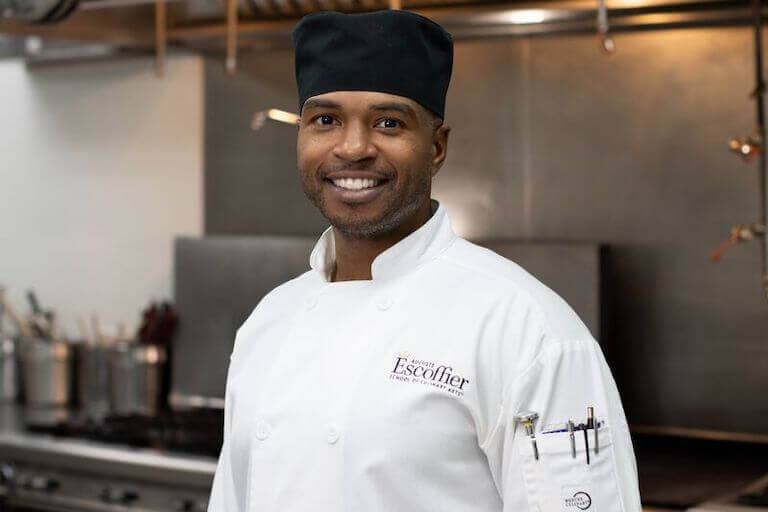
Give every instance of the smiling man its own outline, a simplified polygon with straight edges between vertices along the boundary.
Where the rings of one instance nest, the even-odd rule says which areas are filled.
[[[305,193],[332,225],[319,238],[310,256],[311,270],[280,286],[264,297],[237,333],[227,376],[224,437],[208,510],[212,512],[568,512],[582,510],[638,512],[640,508],[635,461],[627,424],[616,387],[597,342],[570,307],[556,294],[512,262],[455,235],[444,205],[431,198],[431,181],[445,162],[450,129],[444,121],[445,98],[452,69],[453,45],[450,35],[433,21],[413,13],[389,10],[360,14],[321,12],[305,16],[294,30],[300,114],[297,143],[298,165]]]
[[[305,193],[334,227],[336,256],[332,281],[371,279],[371,263],[377,255],[423,225],[432,215],[430,199],[431,181],[445,160],[449,127],[443,124],[440,118],[411,99],[386,93],[361,91],[337,91],[314,96],[304,103],[299,123],[298,161]]]

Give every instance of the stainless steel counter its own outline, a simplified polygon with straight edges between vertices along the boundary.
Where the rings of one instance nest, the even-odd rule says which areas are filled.
[[[58,438],[53,436],[26,432],[21,422],[21,408],[14,405],[1,405],[0,410],[0,453],[3,459],[21,459],[31,462],[60,463],[74,469],[85,469],[89,471],[106,472],[122,476],[149,479],[156,482],[164,481],[205,487],[211,485],[216,463],[214,458],[166,452],[152,449],[141,449],[86,440]]]
[[[131,503],[131,510],[204,510],[216,466],[215,458],[131,447],[88,440],[73,439],[28,432],[23,428],[21,407],[13,405],[0,405],[0,503],[5,498],[10,505],[34,505],[36,510],[113,510],[105,507]],[[10,480],[5,473],[12,475]]]

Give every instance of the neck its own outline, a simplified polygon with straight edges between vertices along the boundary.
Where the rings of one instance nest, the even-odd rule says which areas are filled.
[[[431,201],[428,197],[420,208],[404,222],[394,230],[378,237],[358,239],[348,237],[336,230],[333,230],[336,263],[331,281],[372,280],[371,265],[377,256],[416,230],[429,220],[432,214]]]

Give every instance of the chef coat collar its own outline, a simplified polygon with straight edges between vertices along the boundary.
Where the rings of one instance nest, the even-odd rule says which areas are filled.
[[[381,253],[373,260],[371,270],[373,281],[384,281],[406,273],[435,257],[450,245],[457,236],[453,231],[448,213],[443,205],[435,199],[431,199],[432,215],[424,224],[404,238]],[[310,265],[312,269],[318,272],[324,281],[329,283],[335,262],[335,246],[332,225],[324,231],[315,245],[310,256]]]

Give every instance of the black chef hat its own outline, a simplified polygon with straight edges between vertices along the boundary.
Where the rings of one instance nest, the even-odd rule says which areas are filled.
[[[408,11],[396,10],[383,10],[374,12],[350,14],[332,11],[321,11],[304,16],[292,31],[295,50],[295,67],[299,96],[299,110],[309,97],[333,91],[377,91],[407,97],[417,102],[440,117],[444,118],[445,98],[452,70],[453,44],[450,34],[430,19]]]

